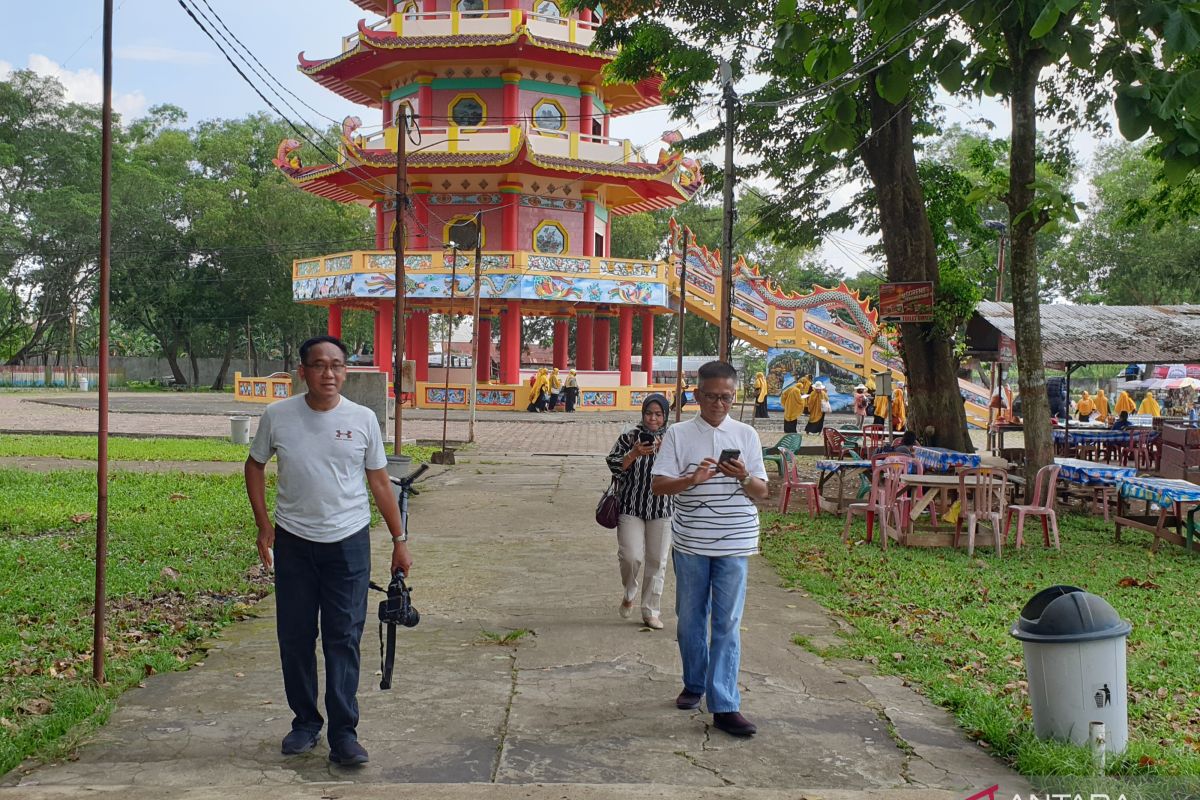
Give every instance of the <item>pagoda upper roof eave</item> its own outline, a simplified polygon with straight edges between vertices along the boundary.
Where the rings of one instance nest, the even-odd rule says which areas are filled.
[[[518,59],[530,60],[529,48],[551,55],[547,62],[557,66],[599,72],[616,54],[596,52],[580,46],[536,37],[523,27],[511,34],[422,37],[396,37],[393,33],[374,31],[365,27],[365,21],[360,21],[360,42],[353,48],[329,59],[308,59],[302,50],[298,55],[298,71],[347,100],[371,107],[378,107],[383,90],[394,83],[394,77],[371,79],[370,74],[399,62],[411,62],[427,68],[430,61],[446,60],[448,52],[456,48],[473,48],[472,56],[491,61]],[[610,111],[626,113],[661,105],[661,78],[650,78],[631,85],[630,99],[612,98],[609,102]]]

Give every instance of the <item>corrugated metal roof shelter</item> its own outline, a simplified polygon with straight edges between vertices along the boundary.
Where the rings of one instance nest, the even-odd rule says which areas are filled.
[[[1056,304],[1040,306],[1043,355],[1045,366],[1064,369],[1067,364],[1179,363],[1200,360],[1200,305],[1150,306],[1117,306]],[[1015,353],[1015,323],[1011,304],[986,301],[980,303],[967,325],[967,344],[969,353],[983,361],[1011,362]]]

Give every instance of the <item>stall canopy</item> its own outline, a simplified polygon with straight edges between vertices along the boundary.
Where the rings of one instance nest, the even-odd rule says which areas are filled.
[[[1060,369],[1086,364],[1181,363],[1200,360],[1200,305],[1150,306],[1055,305],[1040,305],[1043,361],[1047,367]],[[967,347],[969,355],[988,362],[1013,363],[1015,359],[1015,323],[1011,303],[981,302],[967,324]]]

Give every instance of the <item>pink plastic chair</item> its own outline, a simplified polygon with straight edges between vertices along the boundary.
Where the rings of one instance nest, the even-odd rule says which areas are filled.
[[[784,470],[784,482],[781,489],[779,508],[780,513],[786,513],[793,490],[797,490],[802,493],[810,518],[816,518],[820,513],[818,486],[815,482],[801,480],[798,469],[798,465],[792,452],[785,449],[780,451]]]
[[[1052,531],[1054,549],[1060,549],[1060,540],[1055,508],[1056,484],[1061,467],[1053,464],[1042,467],[1035,477],[1031,504],[1008,505],[1003,538],[1006,545],[1015,511],[1017,515],[1017,529],[1015,546],[1019,549],[1024,545],[1023,530],[1026,516],[1040,517],[1042,523],[1044,543],[1046,547],[1050,547]]]
[[[880,450],[884,444],[885,429],[883,425],[875,424],[867,424],[862,427],[862,445],[864,457],[870,458]]]
[[[860,515],[865,517],[867,526],[866,540],[869,544],[873,539],[875,520],[880,520],[882,546],[886,551],[888,535],[887,528],[889,517],[895,518],[902,504],[897,502],[902,485],[900,477],[907,472],[906,466],[898,462],[878,463],[872,470],[870,491],[866,503],[853,503],[847,506],[842,538],[842,542],[848,542],[851,524],[854,516]],[[903,529],[899,523],[897,527],[898,535]]]
[[[967,557],[973,556],[977,526],[981,520],[986,521],[992,529],[997,558],[1002,555],[1002,518],[1008,490],[1008,477],[1006,471],[993,468],[962,469],[958,474],[959,480],[958,498],[961,506],[953,537],[953,546],[957,548],[964,520],[967,525]]]

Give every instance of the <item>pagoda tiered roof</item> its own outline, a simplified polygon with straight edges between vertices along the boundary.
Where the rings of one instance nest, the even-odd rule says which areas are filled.
[[[662,104],[660,78],[651,78],[629,85],[605,85],[600,74],[604,66],[616,56],[614,52],[593,50],[590,45],[591,37],[581,35],[578,28],[568,28],[559,35],[558,27],[541,24],[516,12],[480,21],[479,30],[429,33],[429,27],[412,26],[398,33],[389,26],[379,29],[359,20],[357,37],[345,37],[343,53],[326,59],[308,59],[303,51],[298,54],[299,71],[340,96],[357,104],[379,107],[384,87],[395,85],[405,67],[426,69],[441,62],[452,65],[464,59],[463,48],[468,48],[472,59],[498,64],[535,60],[593,73],[597,85],[604,85],[605,100],[611,113],[624,114]],[[449,25],[449,31],[459,30],[460,25]],[[458,12],[441,15],[447,17],[457,16]],[[530,50],[542,53],[540,60]]]

